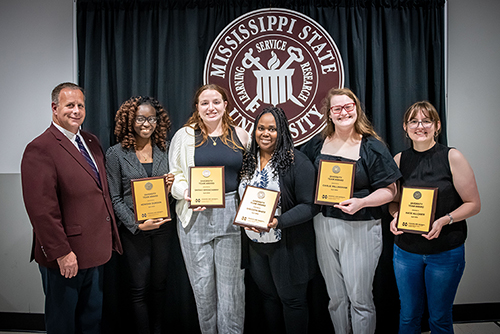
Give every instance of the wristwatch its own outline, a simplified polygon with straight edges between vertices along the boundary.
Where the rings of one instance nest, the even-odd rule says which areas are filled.
[[[450,213],[445,214],[450,218],[450,220],[448,224],[450,225],[453,224],[454,220]]]

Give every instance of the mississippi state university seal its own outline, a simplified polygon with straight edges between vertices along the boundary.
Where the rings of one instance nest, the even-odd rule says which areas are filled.
[[[344,72],[341,57],[336,45],[330,35],[316,22],[303,14],[288,9],[260,9],[246,14],[233,21],[222,31],[213,43],[206,59],[204,70],[204,82],[217,84],[227,89],[234,107],[230,114],[237,124],[249,132],[253,131],[253,122],[262,109],[270,105],[279,106],[284,110],[289,121],[289,126],[295,145],[303,144],[324,128],[326,121],[320,110],[322,101],[329,89],[344,87]]]

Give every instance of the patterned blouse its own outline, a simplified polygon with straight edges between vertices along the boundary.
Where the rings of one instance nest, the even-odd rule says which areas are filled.
[[[261,170],[260,161],[260,153],[257,151],[257,168],[250,180],[246,179],[241,181],[238,190],[240,198],[243,196],[246,186],[249,185],[276,191],[280,191],[279,180],[279,176],[274,174],[274,172],[269,163]],[[246,234],[251,241],[259,243],[273,243],[281,240],[281,229],[270,229],[269,233],[264,231],[259,233],[249,230],[245,230]],[[280,198],[276,211],[275,216],[279,216],[281,212],[281,200]]]

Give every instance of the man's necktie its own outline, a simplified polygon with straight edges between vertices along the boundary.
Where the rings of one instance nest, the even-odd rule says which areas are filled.
[[[80,136],[76,136],[76,138],[75,139],[78,145],[78,147],[81,153],[88,163],[92,169],[94,173],[97,178],[100,187],[101,185],[98,169],[97,171],[97,169],[88,152],[83,144],[81,138],[80,140]]]

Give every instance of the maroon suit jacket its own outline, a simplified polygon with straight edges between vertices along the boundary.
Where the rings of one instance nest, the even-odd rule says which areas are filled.
[[[26,209],[32,225],[34,234],[32,256],[40,265],[50,268],[59,268],[56,259],[73,251],[76,255],[79,269],[85,269],[102,265],[110,259],[112,250],[122,253],[122,251],[107,183],[103,151],[95,135],[81,131],[80,132],[96,162],[100,175],[101,189],[90,166],[80,152],[61,131],[52,124],[46,131],[27,145],[21,163],[21,174],[23,194]]]

